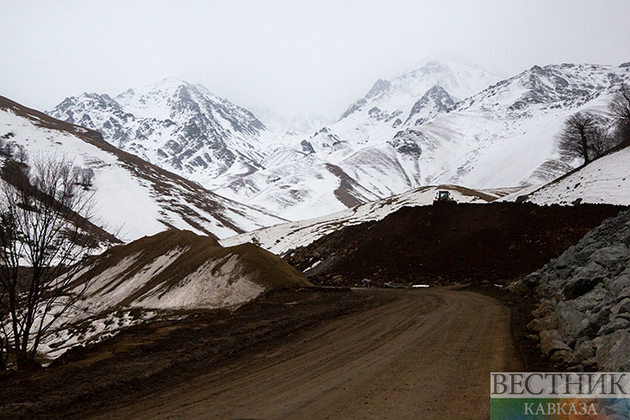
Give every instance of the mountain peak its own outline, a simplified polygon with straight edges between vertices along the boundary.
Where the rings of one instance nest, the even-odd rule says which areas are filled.
[[[370,99],[378,96],[382,94],[388,90],[391,86],[391,82],[386,80],[380,79],[378,79],[373,86],[370,91],[366,94],[365,98]]]

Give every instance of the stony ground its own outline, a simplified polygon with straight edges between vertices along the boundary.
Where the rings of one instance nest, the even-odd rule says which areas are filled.
[[[528,328],[534,340],[539,341],[540,353],[558,370],[573,370],[628,371],[630,367],[630,265],[630,212],[624,212],[615,218],[607,220],[558,257],[524,279],[509,287],[523,295],[531,295],[540,301],[533,313]]]

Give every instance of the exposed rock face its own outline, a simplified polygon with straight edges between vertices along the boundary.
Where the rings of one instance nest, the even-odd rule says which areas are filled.
[[[512,290],[523,292],[533,291],[540,299],[539,307],[531,313],[534,318],[527,327],[539,336],[541,352],[554,364],[560,367],[575,370],[630,371],[630,211],[624,211],[614,218],[608,219],[556,259],[552,260],[540,270],[533,273],[523,280],[511,285]]]
[[[421,125],[432,117],[439,113],[443,113],[448,112],[450,108],[454,107],[455,102],[445,89],[439,85],[435,85],[430,89],[413,105],[406,123],[409,123],[415,117],[415,121],[413,125],[417,126]]]
[[[214,95],[201,85],[193,85],[177,79],[167,79],[140,89],[130,89],[113,98],[92,93],[66,99],[47,114],[56,118],[101,132],[105,140],[119,148],[192,180],[208,186],[208,181],[230,170],[244,166],[257,167],[265,156],[266,140],[273,137],[262,123],[250,112],[224,99]]]

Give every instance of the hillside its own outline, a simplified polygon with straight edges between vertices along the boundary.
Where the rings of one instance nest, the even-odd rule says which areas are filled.
[[[219,196],[190,181],[149,163],[131,154],[122,151],[104,141],[100,133],[55,119],[0,96],[0,136],[5,141],[24,147],[28,155],[59,155],[72,159],[77,167],[94,170],[92,190],[96,201],[94,212],[98,223],[120,238],[127,241],[154,234],[170,228],[187,229],[210,236],[224,237],[281,222],[282,219]]]
[[[605,203],[621,205],[630,205],[630,174],[628,170],[630,163],[630,147],[626,147],[620,150],[611,153],[575,170],[564,176],[526,194],[522,193],[513,195],[504,199],[509,200],[515,200],[522,194],[527,201],[541,205],[552,204],[570,204],[575,202],[586,203]]]

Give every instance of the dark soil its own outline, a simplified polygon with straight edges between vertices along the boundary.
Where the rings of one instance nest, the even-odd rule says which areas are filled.
[[[357,285],[369,283],[373,285],[426,283],[431,285],[464,284],[483,281],[504,282],[531,273],[562,253],[605,219],[616,215],[625,208],[611,205],[539,206],[528,203],[493,203],[489,204],[453,204],[403,208],[382,220],[345,228],[319,239],[309,246],[288,252],[284,259],[300,270],[305,270],[319,260],[325,261],[306,273],[314,284],[343,285]]]
[[[49,368],[26,372],[6,372],[0,375],[0,419],[85,418],[107,409],[133,401],[155,392],[175,386],[249,352],[263,351],[267,348],[280,345],[295,334],[324,320],[342,316],[378,303],[372,298],[343,289],[310,288],[295,291],[285,290],[273,291],[235,311],[219,310],[192,314],[184,320],[162,321],[129,328],[110,340],[92,346],[75,348],[59,358]]]

